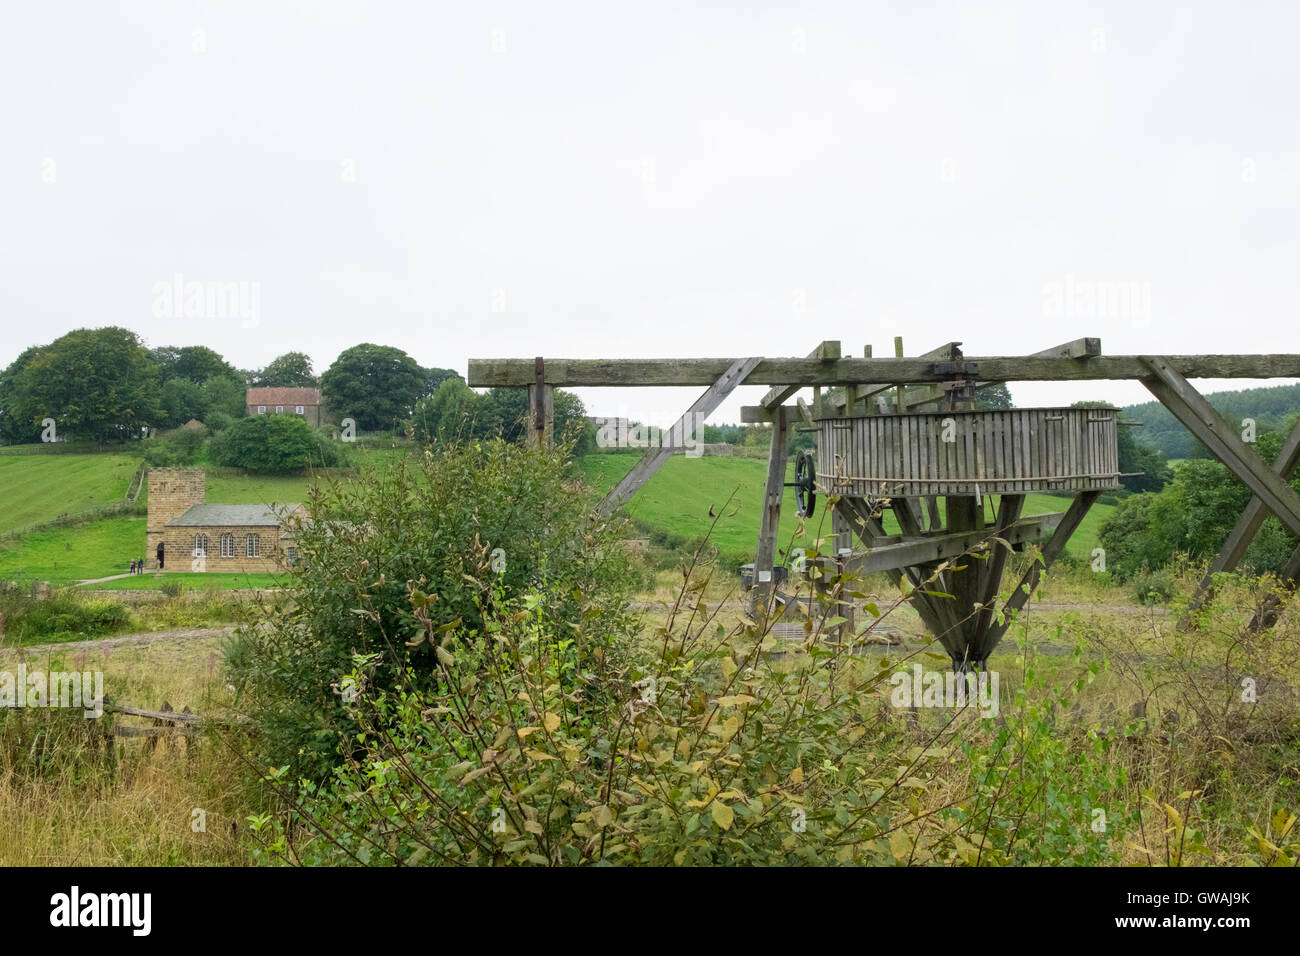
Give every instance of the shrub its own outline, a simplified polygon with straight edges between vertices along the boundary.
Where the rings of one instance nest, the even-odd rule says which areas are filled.
[[[405,460],[342,485],[317,486],[306,504],[310,519],[297,523],[295,536],[301,559],[287,582],[291,601],[271,612],[262,626],[241,630],[230,650],[231,673],[260,719],[270,761],[291,765],[295,773],[318,777],[339,759],[339,743],[355,732],[355,720],[340,701],[339,683],[357,655],[377,655],[369,680],[379,688],[396,689],[408,667],[431,680],[438,653],[432,642],[412,642],[427,627],[477,633],[485,626],[477,589],[490,579],[505,598],[532,591],[583,668],[605,667],[619,640],[634,629],[626,595],[636,583],[626,550],[618,545],[624,523],[595,517],[591,492],[568,477],[563,452],[539,453],[497,439],[470,445],[448,445],[426,453],[417,466]]]
[[[1168,603],[1177,594],[1177,586],[1173,574],[1167,569],[1162,568],[1155,571],[1143,571],[1134,578],[1134,594],[1138,602],[1144,606]]]
[[[123,602],[101,598],[88,598],[72,592],[59,592],[39,594],[9,585],[0,589],[0,610],[4,615],[4,630],[7,639],[13,637],[19,641],[65,634],[93,637],[114,633],[126,627],[131,621],[130,609]]]
[[[333,467],[342,464],[347,458],[341,443],[330,441],[323,432],[315,432],[307,422],[295,415],[283,414],[267,414],[240,419],[212,440],[210,451],[212,459],[218,465],[240,467],[255,471],[278,473],[295,471],[310,467]]]

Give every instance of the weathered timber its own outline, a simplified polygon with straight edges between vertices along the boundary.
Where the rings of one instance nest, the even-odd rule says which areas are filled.
[[[746,377],[743,384],[789,386],[880,384],[884,386],[946,381],[952,374],[942,363],[923,358],[844,358],[827,362],[806,358],[764,358]],[[730,358],[605,360],[556,358],[546,360],[545,373],[547,383],[564,387],[708,386],[721,377],[735,360]],[[1140,380],[1150,377],[1152,371],[1141,356],[1098,356],[1082,361],[1072,358],[1024,356],[965,357],[965,365],[977,367],[980,381],[1055,381]],[[1162,358],[1185,378],[1300,378],[1300,354],[1210,354],[1166,357]],[[534,362],[530,359],[470,359],[468,367],[468,384],[475,387],[520,387],[534,384]]]
[[[1266,507],[1259,497],[1255,496],[1250,501],[1221,549],[1209,566],[1190,605],[1189,613],[1200,609],[1214,594],[1213,576],[1218,573],[1235,570],[1268,514]],[[1298,421],[1280,451],[1273,465],[1273,470],[1284,479],[1288,479],[1291,473],[1300,462],[1300,423]]]
[[[757,357],[734,360],[683,415],[668,433],[658,448],[651,448],[604,498],[600,506],[601,513],[610,514],[641,487],[671,455],[682,450],[686,445],[687,436],[694,434],[695,426],[715,410],[755,366],[761,360]]]
[[[761,510],[754,569],[754,585],[750,597],[751,608],[756,609],[766,605],[768,595],[771,591],[772,577],[788,456],[787,451],[791,409],[779,408],[771,435],[766,482]]]
[[[983,543],[990,543],[990,548],[1001,548],[993,540],[995,535],[1012,545],[1038,540],[1055,529],[1064,517],[1064,513],[1053,513],[1016,519],[1003,528],[981,528],[961,532],[949,531],[938,534],[925,534],[918,537],[903,535],[892,535],[873,540],[870,550],[864,554],[851,557],[847,565],[848,569],[859,574],[878,572],[931,562],[942,561],[968,553]]]
[[[1300,498],[1282,478],[1259,458],[1240,438],[1235,429],[1230,428],[1213,408],[1166,359],[1154,356],[1143,359],[1154,375],[1143,379],[1143,383],[1179,421],[1237,476],[1279,519],[1292,533],[1300,536]]]
[[[1002,608],[1004,619],[1000,622],[995,621],[987,629],[980,644],[971,648],[971,660],[982,666],[1005,632],[1014,614],[1021,610],[1037,585],[1043,570],[1049,567],[1062,552],[1069,539],[1079,526],[1087,512],[1100,495],[1100,491],[1090,491],[1079,494],[1058,524],[1052,535],[1042,547],[1040,560],[1034,561]]]
[[[760,401],[761,407],[769,410],[782,404],[799,390],[800,386],[782,386],[770,390]],[[813,352],[809,354],[808,358],[823,362],[835,360],[841,358],[841,343],[837,341],[823,341]]]

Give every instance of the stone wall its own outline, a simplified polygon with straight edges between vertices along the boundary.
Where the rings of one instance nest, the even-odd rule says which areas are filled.
[[[166,553],[165,572],[185,572],[200,571],[218,573],[272,573],[284,571],[287,567],[287,548],[293,546],[291,541],[282,539],[278,526],[252,527],[246,526],[217,526],[197,528],[173,526],[166,528],[162,536]],[[260,556],[249,557],[247,551],[247,538],[250,533],[260,538]],[[207,536],[207,548],[201,562],[195,551],[195,536],[201,534]],[[233,556],[222,556],[222,538],[224,534],[233,535]]]
[[[198,468],[150,469],[147,476],[146,569],[157,569],[156,552],[158,543],[164,539],[165,527],[168,521],[185,513],[191,506],[204,504],[206,490],[204,469]],[[167,551],[169,558],[172,550],[168,547]]]

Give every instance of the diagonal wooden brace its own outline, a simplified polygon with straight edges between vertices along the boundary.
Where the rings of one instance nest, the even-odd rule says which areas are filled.
[[[762,360],[760,356],[735,360],[728,368],[683,415],[668,434],[668,440],[649,450],[605,497],[599,507],[602,514],[610,514],[642,487],[672,454],[686,447],[686,436],[692,434],[696,425],[713,412]]]

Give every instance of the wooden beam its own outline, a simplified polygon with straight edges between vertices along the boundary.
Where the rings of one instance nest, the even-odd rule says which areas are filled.
[[[693,434],[696,425],[703,422],[742,381],[761,360],[757,357],[736,359],[686,412],[666,435],[660,447],[649,449],[646,453],[606,496],[600,504],[602,514],[610,514],[637,491],[673,453],[686,448],[686,436]]]
[[[1252,617],[1249,627],[1252,631],[1260,631],[1272,627],[1280,616],[1284,603],[1284,595],[1276,593],[1265,595],[1260,607]],[[1279,587],[1291,589],[1300,575],[1300,548],[1296,548],[1279,575]]]
[[[1087,512],[1100,495],[1101,491],[1087,491],[1079,494],[1061,519],[1052,535],[1042,547],[1040,560],[1034,561],[1001,609],[1005,619],[1001,622],[994,621],[986,631],[980,645],[972,648],[972,660],[982,665],[999,641],[1009,625],[1013,616],[1021,610],[1037,585],[1043,570],[1050,566],[1063,551],[1069,539],[1079,526]]]
[[[960,354],[960,342],[948,342],[941,346],[921,354],[916,358],[934,362],[955,360]],[[878,396],[892,388],[893,384],[861,384],[852,389],[854,402]],[[836,409],[844,407],[848,402],[848,393],[851,389],[847,386],[843,393],[835,396],[830,404]],[[896,358],[901,357],[901,338],[895,338]]]
[[[763,358],[744,380],[747,385],[809,386],[875,384],[886,388],[892,385],[943,381],[952,376],[939,362],[919,358],[844,358],[826,362],[805,358]],[[691,359],[547,359],[546,382],[561,387],[709,386],[722,376],[735,360],[728,358]],[[1150,377],[1152,371],[1141,356],[1097,356],[1084,361],[1069,358],[1012,356],[968,357],[964,360],[971,376],[988,381],[1060,381],[1139,380]],[[1186,378],[1300,378],[1300,354],[1220,355],[1165,356],[1164,360]],[[534,383],[532,359],[471,359],[468,368],[468,384],[475,387],[523,387]]]
[[[979,593],[975,599],[981,608],[970,631],[970,643],[972,647],[982,647],[993,618],[993,604],[997,598],[1008,555],[1009,548],[1000,542],[994,544],[992,552],[987,559],[987,565],[983,572]],[[1009,545],[1022,543],[1014,539],[1014,529],[1018,526],[1025,499],[1024,494],[1005,494],[1000,497],[993,535]],[[1058,519],[1053,528],[1059,523],[1061,516],[1053,516]]]
[[[1262,525],[1267,513],[1266,507],[1259,497],[1255,496],[1250,501],[1219,552],[1209,566],[1189,607],[1189,613],[1202,607],[1214,594],[1213,576],[1218,573],[1235,570]],[[1300,462],[1300,422],[1299,420],[1282,447],[1273,465],[1273,470],[1286,481]]]
[[[1282,522],[1294,534],[1300,536],[1300,498],[1283,479],[1242,442],[1235,429],[1230,428],[1213,408],[1168,361],[1159,357],[1146,357],[1144,361],[1155,375],[1142,380],[1144,384],[1174,416],[1244,483]]]
[[[761,407],[769,410],[782,404],[799,391],[801,386],[783,386],[771,389],[760,401]],[[828,340],[821,343],[807,358],[823,362],[836,360],[842,357],[841,352],[841,345],[839,341]]]
[[[969,552],[982,543],[990,541],[995,534],[1013,545],[1036,540],[1053,531],[1065,517],[1063,512],[1015,519],[1000,531],[987,528],[920,536],[892,535],[874,539],[868,553],[850,558],[848,568],[856,573],[863,574],[947,560]]]
[[[529,447],[550,449],[553,445],[554,415],[554,386],[546,383],[545,376],[545,365],[543,357],[539,356],[534,359],[534,381],[529,386],[529,416],[526,443]]]
[[[772,429],[764,497],[761,507],[750,606],[755,609],[766,605],[767,596],[772,589],[772,572],[775,557],[788,455],[787,450],[789,431],[790,409],[780,408],[777,413]]]

